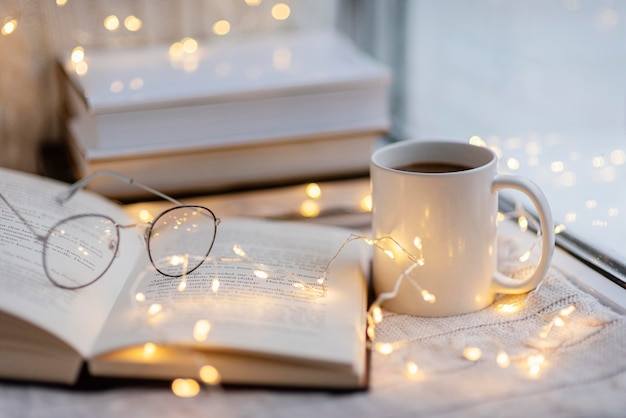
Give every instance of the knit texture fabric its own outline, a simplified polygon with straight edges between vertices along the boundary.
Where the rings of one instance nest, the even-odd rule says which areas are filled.
[[[390,355],[372,354],[371,390],[386,398],[386,402],[396,406],[399,416],[411,412],[435,416],[471,416],[475,415],[538,416],[549,411],[550,415],[583,416],[620,416],[626,403],[618,393],[626,389],[626,318],[574,284],[555,269],[551,270],[539,287],[529,294],[503,296],[481,311],[452,317],[424,318],[385,312],[383,321],[376,327],[376,342],[390,342],[398,348]],[[515,277],[526,277],[532,270],[532,266],[518,261],[516,243],[502,237],[499,242],[500,268]],[[463,355],[467,346],[480,349],[481,357],[473,362]],[[395,416],[391,408],[384,416]]]

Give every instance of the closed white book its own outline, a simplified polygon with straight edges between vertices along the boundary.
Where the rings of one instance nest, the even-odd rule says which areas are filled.
[[[169,45],[154,45],[135,48],[86,51],[85,62],[89,70],[83,75],[77,75],[69,64],[65,66],[78,91],[84,94],[83,101],[75,101],[73,112],[89,128],[80,139],[85,142],[86,157],[95,159],[158,152],[223,146],[353,132],[383,131],[389,128],[388,89],[390,74],[388,68],[359,51],[346,39],[334,31],[293,34],[234,42],[201,42],[194,54],[172,55]]]

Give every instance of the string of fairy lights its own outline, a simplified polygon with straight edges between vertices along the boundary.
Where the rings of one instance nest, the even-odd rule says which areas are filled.
[[[411,264],[397,279],[396,284],[390,292],[380,294],[369,307],[367,314],[367,335],[370,349],[381,355],[391,356],[414,342],[410,341],[380,341],[376,331],[384,322],[386,314],[383,308],[384,302],[395,297],[402,282],[407,281],[418,290],[425,303],[437,303],[437,296],[425,289],[412,277],[412,273],[429,261],[422,256],[422,243],[418,236],[413,242],[413,248],[407,249],[398,244],[393,237],[369,237],[362,235],[354,234],[349,236],[328,263],[316,283],[308,283],[291,274],[280,275],[249,257],[240,245],[232,246],[233,257],[215,261],[243,263],[251,266],[257,279],[280,278],[285,284],[315,297],[324,297],[326,286],[333,286],[328,281],[328,275],[336,259],[346,246],[358,241],[371,245],[375,251],[382,251],[393,259],[397,255],[382,242],[393,242],[395,248],[411,260]],[[221,383],[220,371],[210,364],[199,364],[197,378],[181,378],[173,380],[171,388],[175,395],[181,397],[193,397],[199,393],[202,385],[215,386]],[[533,351],[525,355],[511,356],[501,342],[495,341],[497,348],[494,360],[499,367],[506,368],[513,363],[524,364],[530,378],[538,378],[546,361],[545,353]],[[102,25],[109,32],[124,30],[132,33],[141,31],[143,27],[143,17],[134,15],[120,16],[112,14],[102,17]],[[536,336],[546,341],[556,330],[565,328],[576,309],[575,305],[568,305],[552,313]],[[171,59],[180,61],[185,69],[193,69],[193,60],[184,60],[198,49],[198,40],[186,37],[172,43],[169,50]],[[323,190],[316,184],[308,184],[306,192],[308,198],[301,203],[300,211],[303,216],[315,217],[321,212],[317,201]],[[500,303],[495,308],[504,315],[518,314],[524,310],[530,300],[541,290],[540,286],[523,299],[508,303]],[[498,221],[516,218],[520,230],[526,231],[530,228],[536,228],[536,221],[518,206],[514,212],[507,214],[499,213]],[[77,45],[72,50],[70,60],[77,74],[85,74],[89,69],[87,64],[85,46]],[[164,307],[158,303],[153,303],[140,291],[133,293],[134,299],[147,315],[154,316],[163,312]],[[4,36],[11,36],[19,28],[21,16],[17,13],[13,15],[0,16],[0,33]],[[210,336],[211,326],[210,319],[198,319],[192,330],[194,341],[205,342]],[[278,21],[287,20],[291,13],[290,5],[277,1],[271,8],[271,16]],[[210,28],[215,36],[225,36],[231,32],[234,23],[224,19],[217,19]],[[462,351],[463,358],[470,362],[476,362],[483,358],[483,348],[469,344]],[[406,358],[404,371],[409,377],[420,374],[420,364],[414,359]],[[149,342],[142,346],[143,355],[149,359],[159,348],[157,343]],[[626,160],[623,151],[617,151],[610,156],[615,164],[623,164]],[[366,196],[358,203],[363,210],[371,210],[371,196]],[[210,287],[212,293],[220,292],[220,277],[214,277]],[[529,261],[534,245],[519,256],[519,262]],[[186,291],[186,278],[184,275],[178,285],[178,292]],[[244,0],[249,7],[257,7],[262,0]],[[474,137],[469,141],[476,145],[487,146],[480,138]],[[563,172],[563,166],[556,162],[551,166],[554,172]],[[57,7],[65,7],[70,0],[56,0]],[[556,233],[562,232],[566,227],[559,225],[554,228]],[[508,160],[509,168],[515,169],[515,161]],[[604,161],[594,160],[595,166],[601,167]],[[145,212],[140,216],[149,217],[149,213]]]
[[[171,43],[169,50],[169,57],[172,65],[187,72],[192,72],[196,70],[199,64],[196,54],[200,45],[200,41],[193,37],[184,37]],[[107,16],[103,20],[103,25],[106,30],[111,32],[119,30],[123,28],[130,32],[136,32],[140,31],[143,25],[142,19],[134,15],[130,15],[122,17],[112,14]],[[81,44],[72,49],[69,61],[77,75],[85,75],[88,71],[89,67],[86,59],[85,47]],[[273,4],[269,11],[271,18],[278,22],[288,20],[291,15],[291,7],[286,3],[280,2]],[[225,19],[217,19],[211,25],[211,34],[218,37],[224,37],[230,33],[235,23]],[[262,0],[245,0],[245,4],[250,7],[256,7],[261,5]],[[111,90],[114,94],[121,86],[112,85]],[[138,85],[134,88],[140,88],[141,80],[137,80]]]
[[[249,265],[255,279],[264,282],[269,278],[282,280],[282,284],[288,286],[310,298],[325,297],[327,288],[333,285],[328,279],[334,263],[345,248],[355,242],[362,242],[372,247],[374,251],[381,251],[394,260],[401,255],[412,262],[398,277],[392,290],[378,295],[368,309],[366,334],[369,348],[378,355],[389,357],[396,356],[404,362],[403,373],[411,380],[422,374],[419,361],[406,355],[407,348],[417,342],[408,340],[388,341],[379,337],[377,331],[389,313],[384,310],[384,303],[396,296],[401,284],[406,281],[418,290],[424,303],[437,304],[437,295],[422,287],[413,276],[414,272],[429,261],[424,258],[422,240],[416,235],[411,248],[402,247],[392,236],[374,237],[358,234],[350,234],[329,260],[315,282],[308,282],[292,274],[279,273],[264,265],[254,261],[239,244],[234,244],[231,249],[234,256],[212,260],[213,263],[243,263]],[[459,354],[466,362],[477,362],[493,354],[493,360],[500,368],[507,368],[514,364],[522,368],[530,379],[539,378],[547,361],[545,352],[530,348],[526,354],[510,354],[503,343],[494,338],[493,345],[496,349],[471,345],[465,346]],[[576,308],[573,304],[557,308],[553,314],[541,314],[529,311],[528,304],[540,291],[540,286],[523,297],[507,297],[495,302],[495,310],[501,315],[529,315],[539,320],[543,325],[537,332],[536,338],[546,341],[558,330],[566,329]],[[171,388],[175,395],[181,397],[195,397],[204,386],[209,387],[220,386],[221,376],[218,369],[199,358],[197,378],[180,378],[173,380]],[[518,204],[513,211],[498,214],[498,221],[515,220],[520,231],[537,230],[536,237],[527,249],[522,249],[516,259],[521,263],[527,262],[536,245],[542,240],[537,221]],[[311,183],[305,186],[306,204],[301,206],[302,216],[316,217],[320,210],[317,200],[324,194],[319,184]],[[157,303],[151,303],[142,292],[135,292],[132,296],[145,313],[150,316],[164,313],[164,307]],[[194,340],[198,342],[208,341],[212,322],[204,317],[196,322],[192,332]],[[153,356],[159,344],[151,342],[144,345],[142,354],[148,357]],[[357,203],[363,211],[371,210],[371,198],[368,194]],[[212,280],[210,288],[213,293],[220,292],[220,277],[216,274]],[[178,292],[184,292],[186,279],[183,275],[178,286]],[[138,216],[149,221],[149,213],[142,209]],[[555,227],[556,234],[565,229],[561,224]],[[559,348],[549,344],[553,351]]]
[[[144,11],[145,16],[139,11],[147,5],[138,3],[134,9],[123,4],[113,5],[105,5],[96,9],[102,10],[102,16],[98,16],[101,27],[86,27],[70,37],[75,43],[68,57],[74,71],[79,75],[84,75],[88,72],[87,51],[98,37],[104,46],[110,41],[115,47],[114,37],[108,40],[107,33],[118,38],[132,39],[146,30],[146,24],[150,23],[151,14]],[[249,27],[251,22],[272,21],[278,24],[291,21],[293,7],[285,1],[265,0],[240,0],[241,6],[234,2],[232,7],[224,7],[215,1],[214,10],[215,19],[211,20],[211,16],[204,16],[200,36],[225,37],[240,27],[242,31],[256,30]],[[200,44],[199,38],[187,36],[172,42],[169,50],[172,63],[183,62],[182,68],[186,71],[194,71],[197,67],[197,60],[192,59]],[[14,35],[22,25],[24,19],[19,4],[12,10],[0,8],[0,34],[4,36]],[[68,11],[79,4],[72,0],[56,0],[56,8],[60,17],[66,9],[69,16],[78,13],[86,13],[81,5],[72,12]],[[239,19],[245,12],[242,6],[254,11],[254,19]],[[65,39],[63,48],[67,48],[67,38],[64,34]],[[193,26],[197,26],[197,22],[185,22]],[[280,30],[281,25],[269,27]],[[47,5],[40,5],[50,13]],[[119,12],[104,13],[115,9]],[[102,35],[102,27],[105,35]]]
[[[141,30],[143,26],[143,20],[140,16],[136,16],[132,14],[125,16],[119,16],[115,14],[110,14],[103,17],[102,22],[105,29],[112,32],[122,28],[130,32],[137,32]],[[278,21],[287,20],[291,14],[291,8],[286,2],[275,2],[270,9],[271,17]],[[2,24],[0,31],[3,35],[10,35],[17,29],[21,14],[17,13],[7,15],[3,17]],[[231,28],[231,22],[225,19],[217,19],[212,26],[212,30],[215,35],[222,36],[228,34]],[[260,6],[263,0],[243,0],[247,6],[252,7]],[[57,6],[60,8],[66,7],[71,0],[55,0]]]
[[[397,254],[390,250],[388,246],[382,246],[381,242],[392,241],[397,251],[402,252],[412,263],[398,277],[394,286],[391,291],[379,294],[369,308],[367,315],[367,336],[371,349],[384,356],[388,356],[402,348],[414,343],[410,341],[377,341],[376,328],[384,321],[384,313],[382,305],[387,301],[396,297],[403,281],[406,281],[416,288],[425,303],[436,304],[436,295],[423,288],[410,276],[413,271],[426,263],[422,253],[422,240],[417,236],[413,241],[414,248],[410,251],[403,247],[391,237],[370,238],[358,235],[351,235],[344,243],[327,266],[319,282],[324,283],[334,260],[348,243],[355,240],[361,240],[383,252],[391,259],[397,258]],[[533,351],[526,356],[522,356],[512,359],[502,344],[496,341],[498,348],[495,358],[496,364],[503,369],[510,366],[513,360],[527,365],[529,378],[535,378],[540,375],[545,359],[545,354]],[[574,305],[568,305],[549,319],[546,324],[538,333],[539,338],[546,340],[555,329],[566,327],[568,319],[576,309]],[[526,232],[530,224],[538,226],[537,221],[524,210],[521,206],[517,206],[515,210],[506,214],[499,212],[498,222],[516,218],[520,230]],[[528,304],[529,300],[540,290],[540,286],[528,293],[525,299],[509,303],[501,303],[497,305],[498,312],[505,314],[512,314],[521,312]],[[475,346],[466,346],[463,350],[462,354],[465,359],[472,362],[478,362],[483,356],[482,348]],[[530,248],[522,252],[517,260],[522,263],[528,261],[534,248],[540,241],[541,230],[537,229],[537,236]],[[416,376],[420,371],[418,363],[411,359],[407,359],[404,368],[406,374],[411,377]],[[562,225],[557,225],[554,233],[559,233],[565,229]],[[539,318],[544,319],[538,313],[531,313]]]
[[[413,341],[378,341],[376,330],[383,323],[386,314],[382,305],[396,296],[401,283],[406,280],[418,289],[424,302],[432,304],[436,303],[436,296],[425,289],[412,277],[412,272],[422,266],[427,262],[422,255],[422,243],[417,236],[413,243],[415,247],[410,250],[404,248],[392,237],[373,238],[351,233],[326,265],[317,282],[303,286],[303,281],[294,275],[282,276],[285,284],[306,293],[307,297],[324,297],[326,286],[333,286],[327,280],[333,264],[345,247],[356,241],[360,241],[372,246],[377,251],[381,251],[394,260],[401,252],[413,262],[397,279],[396,284],[390,292],[380,294],[369,307],[367,314],[367,335],[369,348],[380,355],[389,356],[416,342]],[[171,388],[175,395],[181,397],[192,397],[199,393],[203,384],[212,387],[220,384],[221,378],[219,370],[210,364],[205,364],[198,360],[198,378],[178,378],[173,380]],[[511,356],[501,342],[493,341],[498,349],[493,360],[500,368],[507,368],[514,362],[526,366],[528,378],[539,378],[546,360],[545,353],[532,350],[526,355]],[[543,315],[531,312],[546,323],[538,332],[537,336],[546,341],[553,331],[567,326],[568,320],[576,308],[571,304],[561,309],[545,321]],[[262,281],[271,277],[276,278],[275,273],[266,266],[254,262],[239,244],[232,246],[233,258],[220,258],[217,262],[244,262],[254,266],[254,276]],[[523,299],[505,303],[499,303],[496,307],[497,311],[505,315],[519,314],[523,312],[529,301],[541,288],[536,288]],[[148,316],[153,316],[163,313],[163,305],[148,302],[144,293],[138,292],[133,296]],[[206,341],[210,335],[211,323],[206,319],[199,319],[195,324],[192,331],[194,340],[198,342]],[[483,349],[477,346],[468,345],[462,351],[463,358],[470,362],[476,362],[483,358]],[[404,371],[409,379],[420,374],[420,366],[416,360],[408,358],[405,362]],[[150,342],[143,345],[143,355],[149,359],[158,349],[158,344]],[[214,276],[210,290],[216,294],[219,290],[219,276]],[[185,277],[183,276],[178,286],[179,293],[185,291]],[[517,217],[517,212],[501,216],[501,220]],[[396,252],[389,250],[389,245],[382,244],[391,241]],[[518,260],[523,261],[527,258],[524,252]],[[319,286],[314,294],[310,290]],[[520,225],[526,225],[526,221],[522,221]]]

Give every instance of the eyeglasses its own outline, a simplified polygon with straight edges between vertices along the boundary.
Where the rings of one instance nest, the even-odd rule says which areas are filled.
[[[66,289],[79,289],[94,283],[104,275],[112,264],[118,252],[120,239],[120,229],[146,227],[144,237],[146,241],[149,259],[156,270],[164,276],[176,278],[192,272],[201,266],[208,256],[213,246],[220,221],[210,209],[197,205],[186,205],[175,199],[118,173],[110,171],[99,171],[75,183],[55,198],[59,204],[64,204],[79,190],[98,177],[106,175],[136,186],[176,205],[162,212],[150,222],[122,225],[105,215],[92,213],[74,215],[61,220],[51,227],[45,235],[39,234],[33,227],[1,193],[0,198],[43,245],[43,268],[48,279],[56,286]]]

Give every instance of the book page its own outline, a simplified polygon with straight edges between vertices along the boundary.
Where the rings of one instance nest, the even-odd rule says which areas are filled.
[[[120,289],[140,252],[145,252],[141,242],[137,241],[137,231],[123,229],[117,256],[107,273],[95,283],[83,289],[69,290],[56,287],[45,275],[42,258],[43,245],[4,202],[0,200],[0,309],[33,323],[59,337],[75,348],[83,356],[89,351]],[[38,235],[45,236],[50,227],[62,219],[75,214],[93,213],[107,215],[121,223],[129,220],[122,208],[103,198],[89,192],[79,192],[68,202],[62,205],[55,201],[56,195],[67,188],[66,184],[27,174],[0,168],[0,192],[10,203],[32,226]]]
[[[218,227],[217,238],[210,256],[198,270],[180,279],[164,277],[150,269],[137,273],[137,280],[131,280],[123,291],[96,345],[96,354],[123,347],[147,343],[188,345],[202,348],[234,350],[345,364],[357,364],[364,354],[364,340],[366,305],[365,282],[361,263],[363,254],[357,242],[350,243],[332,265],[325,289],[317,282],[329,262],[350,235],[351,230],[304,223],[277,222],[248,219],[225,219]]]

